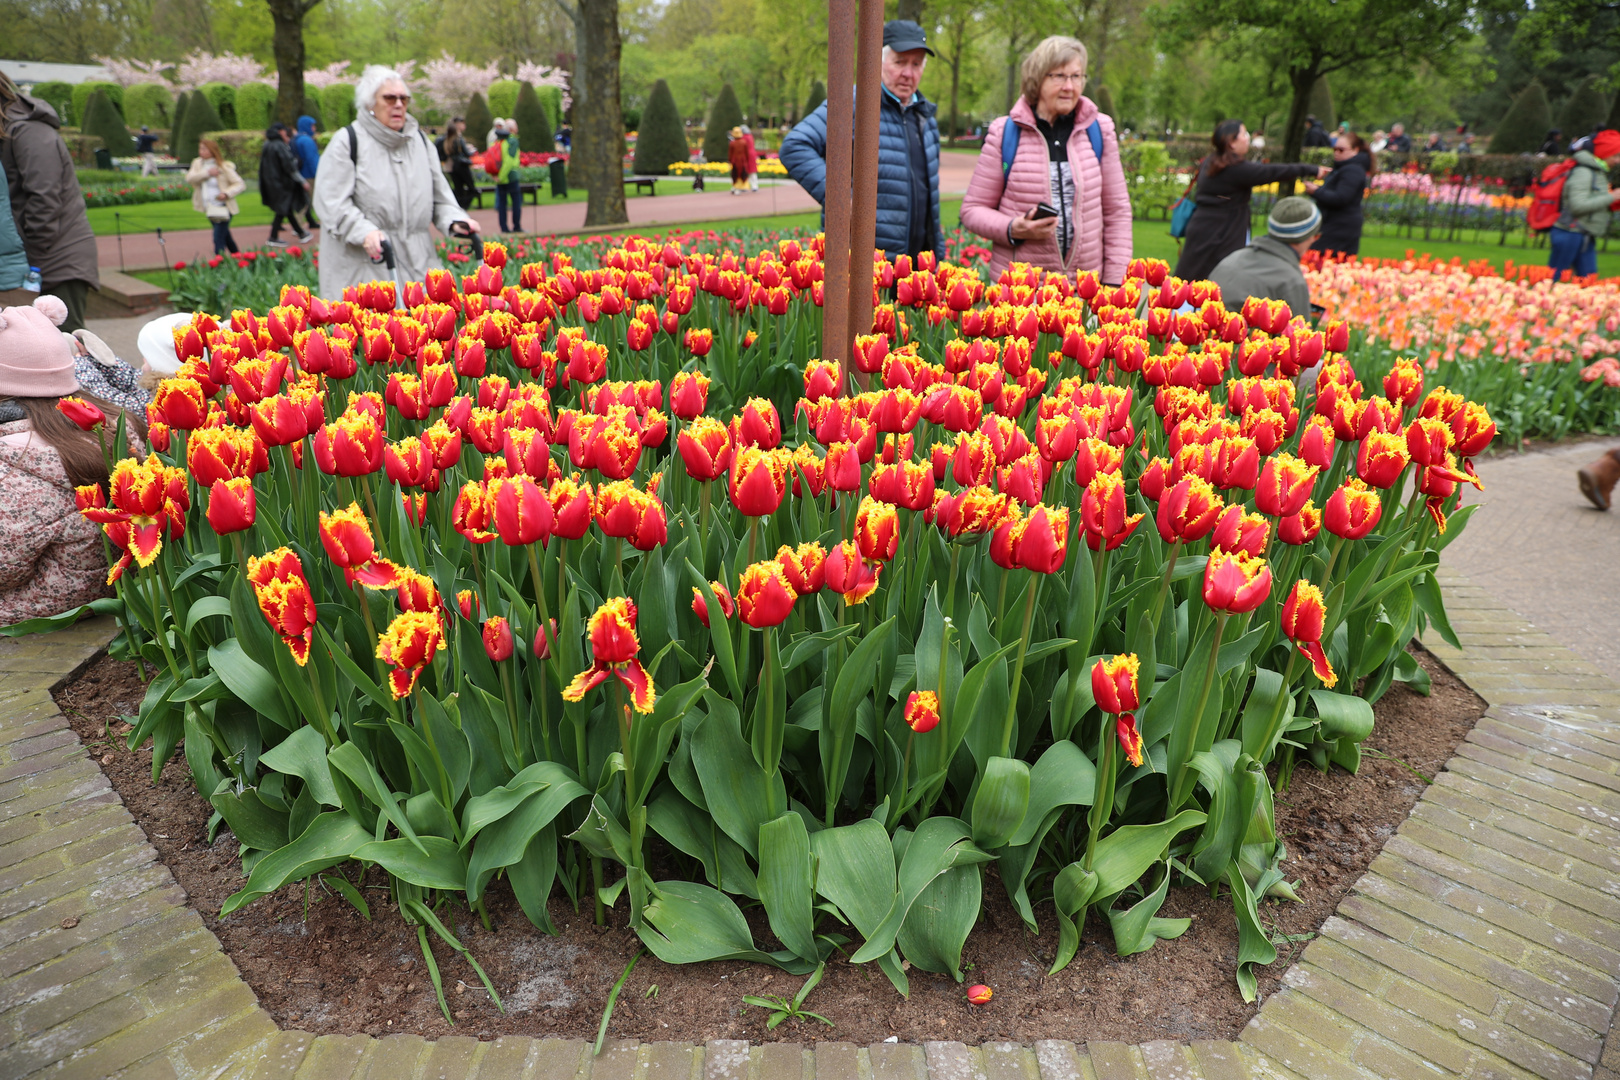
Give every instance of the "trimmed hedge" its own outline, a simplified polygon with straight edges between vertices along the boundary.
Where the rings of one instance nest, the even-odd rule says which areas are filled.
[[[525,81],[521,85],[512,117],[518,123],[520,148],[524,152],[543,153],[553,151],[552,130],[548,115],[533,86]]]
[[[493,116],[507,118],[514,116],[518,96],[522,85],[514,79],[503,79],[492,84],[488,90],[487,99],[488,106]]]
[[[173,136],[173,155],[179,161],[188,163],[197,156],[199,140],[202,136],[227,130],[228,126],[223,121],[216,109],[202,89],[192,93],[186,107],[180,131]]]
[[[251,81],[237,87],[235,97],[236,127],[246,130],[267,128],[274,118],[277,90],[266,83]]]
[[[130,157],[134,152],[134,142],[122,118],[106,94],[97,91],[89,95],[85,105],[85,119],[82,129],[85,134],[97,138],[113,157]]]
[[[1590,75],[1578,85],[1560,112],[1559,124],[1566,139],[1571,140],[1591,133],[1603,124],[1610,111],[1608,98],[1599,88],[1600,76]]]
[[[547,114],[550,128],[554,132],[562,126],[563,120],[562,97],[560,88],[552,85],[543,85],[534,87],[536,95]],[[551,150],[553,146],[549,145],[545,148]]]
[[[76,125],[77,115],[72,108],[73,96],[73,86],[65,82],[57,81],[48,81],[35,84],[31,96],[49,103],[57,113],[63,127]]]
[[[1550,106],[1545,90],[1539,80],[1532,80],[1515,98],[1500,122],[1489,146],[1489,152],[1493,154],[1535,153],[1553,124]]]
[[[487,136],[493,124],[493,115],[483,96],[475,91],[470,100],[464,115],[466,127],[465,136],[470,145],[479,150],[484,150]]]
[[[320,99],[321,111],[318,120],[321,127],[334,132],[352,122],[356,118],[355,98],[355,87],[351,84],[337,83],[320,90]]]
[[[91,81],[74,85],[71,90],[72,110],[76,125],[82,127],[87,116],[87,107],[89,99],[94,92],[101,91],[106,95],[121,118],[124,114],[124,88],[116,83],[101,81]]]
[[[142,83],[130,87],[125,91],[124,118],[127,124],[133,127],[148,126],[153,129],[168,128],[172,125],[174,118],[175,97],[168,87],[159,83]]]
[[[633,172],[644,175],[667,175],[672,164],[690,160],[683,124],[671,92],[665,80],[659,78],[651,89],[639,131],[633,164]]]
[[[705,130],[703,145],[705,159],[710,162],[723,162],[728,160],[729,134],[731,129],[743,123],[743,116],[733,88],[729,82],[724,84],[711,110]]]
[[[225,83],[216,82],[203,85],[199,91],[209,101],[220,120],[220,129],[236,129],[240,127],[235,111],[236,87]]]

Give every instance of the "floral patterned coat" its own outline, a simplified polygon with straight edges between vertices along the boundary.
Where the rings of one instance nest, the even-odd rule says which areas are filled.
[[[56,450],[35,440],[24,448],[0,441],[0,625],[56,614],[112,593],[106,582],[108,567],[98,527],[78,514],[72,487]],[[29,431],[26,420],[0,424],[0,437]]]

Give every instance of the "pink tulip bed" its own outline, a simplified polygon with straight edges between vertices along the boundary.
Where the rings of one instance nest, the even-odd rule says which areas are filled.
[[[1383,776],[1374,705],[1418,708],[1436,678],[1406,646],[1421,631],[1452,641],[1435,567],[1474,509],[1460,502],[1497,430],[1492,414],[1401,355],[1374,372],[1347,355],[1365,331],[1335,317],[1313,326],[1272,301],[1226,308],[1214,287],[1138,259],[1121,286],[1015,266],[988,282],[970,244],[953,261],[875,262],[876,315],[840,363],[823,341],[821,241],[782,237],[749,248],[708,235],[501,247],[419,283],[370,282],[329,301],[285,279],[267,304],[199,313],[174,332],[183,370],[157,388],[144,458],[90,406],[63,409],[107,442],[111,483],[79,489],[81,510],[106,536],[120,659],[138,659],[148,680],[118,739],[161,784],[179,776],[208,809],[198,842],[219,867],[218,927],[325,899],[359,935],[377,919],[414,944],[406,991],[449,1024],[534,1009],[520,955],[566,967],[594,934],[611,948],[595,968],[645,965],[792,992],[823,978],[806,1009],[863,987],[854,1029],[920,995],[997,1029],[1050,1026],[1051,994],[1111,993],[1100,972],[1167,972],[1148,958],[1214,973],[1216,1025],[1238,1022],[1300,939],[1279,922],[1341,885],[1307,878],[1289,831],[1332,830],[1370,857],[1374,834],[1328,802],[1290,819],[1302,787]],[[310,261],[292,253],[234,261],[266,277]],[[645,982],[635,1016],[664,997]]]

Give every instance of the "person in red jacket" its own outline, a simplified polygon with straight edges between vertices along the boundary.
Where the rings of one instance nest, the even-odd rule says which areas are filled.
[[[1085,45],[1072,37],[1052,36],[1037,44],[1022,63],[1023,92],[1008,116],[992,121],[960,212],[963,226],[992,242],[991,275],[996,275],[1014,259],[1059,272],[1094,270],[1109,284],[1122,283],[1132,250],[1132,214],[1113,121],[1083,94],[1087,56]],[[1016,154],[1004,176],[1003,140],[1016,131]],[[1043,202],[1057,213],[1037,219],[1035,210]]]
[[[728,152],[731,182],[731,195],[747,192],[748,145],[740,126],[731,128],[729,133]]]

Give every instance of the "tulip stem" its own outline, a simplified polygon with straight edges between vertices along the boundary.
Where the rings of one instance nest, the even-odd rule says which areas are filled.
[[[707,553],[707,541],[712,493],[712,482],[704,482],[700,484],[701,493],[700,508],[700,527],[699,531],[700,547],[698,562],[703,573],[707,575],[706,561]]]
[[[1032,574],[1024,616],[1020,641],[1011,687],[1007,712],[1004,721],[999,756],[1010,758],[1023,672],[1037,598],[1042,578],[1037,574]]]
[[[954,618],[954,600],[956,589],[961,546],[953,542],[951,546],[951,560],[948,584],[946,608],[943,614],[948,619]]]
[[[150,605],[153,618],[153,635],[159,644],[176,683],[182,682],[183,678],[168,640],[168,636],[163,626],[163,609],[158,596],[157,571],[153,570],[148,572],[149,583],[147,600]]]
[[[1161,587],[1152,609],[1151,621],[1156,631],[1157,630],[1164,603],[1170,589],[1173,575],[1178,559],[1182,543],[1179,539],[1172,543],[1170,553]]]
[[[510,676],[506,663],[499,661],[495,661],[503,690],[514,752],[514,773],[521,771],[528,759],[524,753],[519,733],[519,724]]]
[[[1111,714],[1103,713],[1100,726],[1096,790],[1092,805],[1088,813],[1088,837],[1083,867],[1089,872],[1093,867],[1096,846],[1102,830],[1111,818],[1116,784],[1116,758],[1117,736],[1110,729]]]
[[[1280,733],[1278,729],[1281,725],[1286,703],[1291,699],[1293,691],[1292,685],[1301,655],[1296,647],[1291,652],[1290,660],[1285,672],[1281,690],[1267,722],[1264,739],[1256,747],[1255,757],[1259,759],[1262,765],[1269,763],[1270,757]]]
[[[1192,713],[1193,736],[1188,746],[1188,758],[1200,751],[1201,734],[1203,726],[1203,719],[1211,689],[1217,675],[1219,654],[1226,623],[1229,617],[1228,612],[1216,611],[1215,616],[1215,630],[1196,710]],[[1172,815],[1181,809],[1190,794],[1191,770],[1188,762],[1183,762],[1177,777],[1171,808]]]
[[[1332,574],[1340,554],[1346,543],[1346,538],[1341,536],[1336,538],[1319,587],[1325,594],[1329,592],[1332,579]]]

